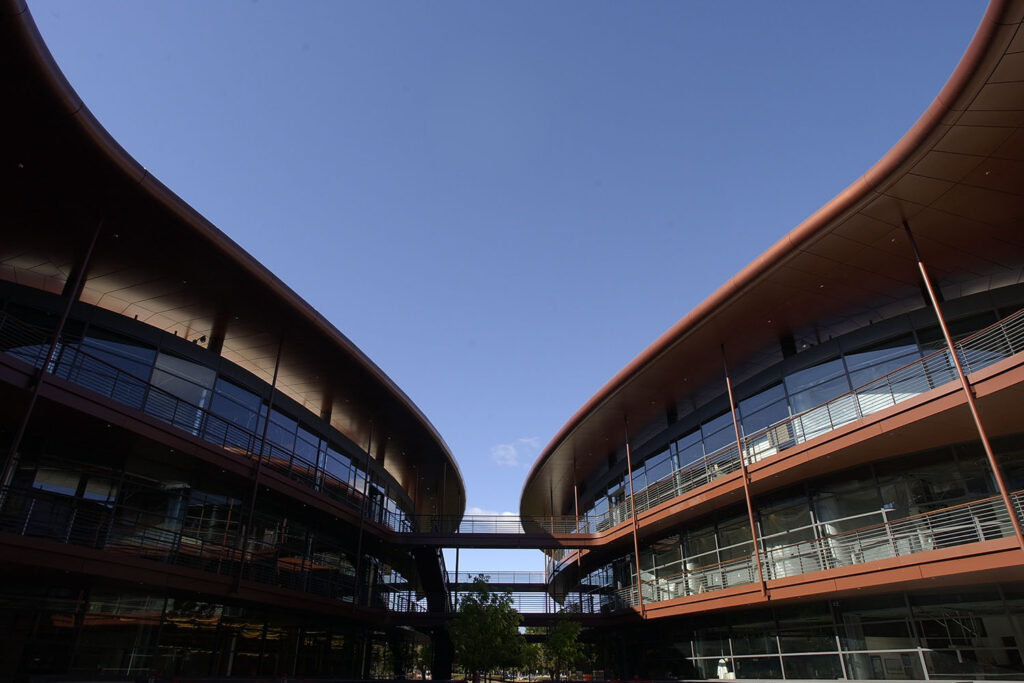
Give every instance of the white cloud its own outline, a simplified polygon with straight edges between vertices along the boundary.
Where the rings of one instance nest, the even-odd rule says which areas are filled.
[[[517,466],[519,463],[519,456],[518,451],[515,445],[506,443],[507,444],[498,444],[491,447],[491,458],[498,466]]]
[[[509,467],[528,466],[540,449],[540,439],[536,437],[523,437],[509,443],[496,444],[490,448],[491,458],[498,466]]]
[[[465,513],[468,516],[516,516],[516,513],[509,511],[503,511],[501,512],[489,510],[474,506],[467,509]]]

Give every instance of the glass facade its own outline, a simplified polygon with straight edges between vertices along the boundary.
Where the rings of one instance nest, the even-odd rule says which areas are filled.
[[[428,611],[428,594],[420,571],[425,565],[407,549],[362,539],[358,530],[321,507],[302,504],[279,487],[260,487],[257,505],[251,509],[252,471],[235,474],[124,428],[83,417],[66,408],[61,419],[79,420],[71,429],[49,429],[42,419],[31,422],[0,494],[0,533],[30,544],[42,541],[68,547],[67,558],[102,550],[103,568],[95,571],[41,572],[29,579],[16,563],[0,565],[0,677],[57,674],[133,677],[157,670],[164,676],[259,676],[293,674],[396,678],[411,672],[410,647],[427,641],[423,634],[389,625],[386,614]],[[356,509],[365,523],[408,531],[412,501],[388,473],[345,437],[278,394],[271,399],[270,386],[216,355],[131,321],[117,321],[111,330],[86,311],[87,321],[71,317],[46,369],[59,379],[86,388],[158,422],[282,474],[307,489]],[[21,299],[42,297],[9,285],[0,292],[0,352],[40,369],[48,351],[55,318]],[[197,591],[184,594],[162,589],[158,576],[189,576]],[[268,590],[269,602],[236,599],[240,586],[256,597]],[[0,441],[12,438],[15,426],[0,423]]]
[[[759,544],[757,555],[752,542],[746,505],[739,503],[688,521],[679,530],[639,544],[640,579],[643,601],[648,604],[759,582],[758,559],[765,579],[770,580],[998,538],[1012,537],[1014,532],[979,443],[968,443],[902,456],[808,480],[752,499]],[[632,588],[636,583],[635,559],[632,552],[586,574],[570,592],[570,607],[578,600],[604,611],[615,611],[638,603]],[[1024,436],[999,438],[995,443],[1003,472],[1014,482],[1020,479],[1024,454]],[[1024,502],[1024,491],[1014,491],[1019,506]]]
[[[702,615],[694,619],[683,618],[619,635],[591,634],[608,649],[617,649],[613,641],[620,637],[630,667],[643,679],[737,679],[970,680],[1024,680],[1021,583],[970,588],[868,595],[755,610]],[[630,653],[643,652],[642,658]]]
[[[808,364],[797,356],[735,388],[737,418],[744,443],[743,457],[750,463],[894,404],[956,379],[948,356],[927,357],[926,367],[901,375],[901,370],[936,351],[938,328],[932,325],[914,327],[908,322],[908,332],[882,334],[880,339],[866,340],[863,331],[822,345],[815,360]],[[634,464],[633,481],[638,511],[642,511],[739,467],[739,454],[723,383],[721,395],[663,431],[683,436],[655,437],[653,441],[664,445],[652,449],[649,444],[633,444],[634,451],[641,454]],[[601,531],[629,518],[628,500],[619,492],[629,490],[624,461],[612,475],[601,476],[611,482],[597,485],[583,482],[579,515],[587,529]],[[987,310],[962,316],[949,325],[955,340],[963,339],[995,323],[1006,311]],[[1008,349],[973,354],[978,360],[991,363],[1013,352]],[[971,358],[972,348],[964,348],[965,360]],[[885,383],[873,384],[882,377]]]
[[[359,507],[364,495],[370,497],[370,520],[400,530],[410,530],[411,501],[402,489],[381,468],[371,468],[370,481],[367,485],[365,453],[344,445],[345,439],[332,431],[322,432],[274,406],[267,421],[269,386],[262,396],[207,366],[118,333],[71,320],[68,328],[76,331],[66,334],[51,363],[53,373],[61,377],[236,453],[263,460],[266,465],[334,499]],[[39,342],[6,344],[2,351],[39,367],[48,351],[47,334],[54,322],[18,302],[5,302],[4,337],[23,339],[38,336]],[[248,376],[247,380],[256,387],[263,383]],[[236,369],[234,375],[243,376],[249,374]],[[209,360],[224,363],[218,357]]]
[[[336,678],[394,678],[411,673],[412,662],[404,650],[426,639],[396,640],[375,629],[343,620],[313,615],[297,616],[293,610],[270,607],[255,607],[236,602],[203,600],[186,594],[131,589],[93,582],[49,584],[45,580],[28,582],[6,581],[0,595],[0,658],[9,669],[30,677],[52,675],[93,676],[102,679],[146,676],[155,671],[163,677],[194,676],[315,676],[328,674]]]

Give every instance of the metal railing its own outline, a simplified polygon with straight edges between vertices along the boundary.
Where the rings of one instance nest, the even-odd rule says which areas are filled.
[[[487,584],[546,584],[545,572],[540,571],[461,571],[457,573],[451,571],[447,575],[447,581],[449,585],[470,585],[478,576],[482,576]]]
[[[912,398],[929,390],[956,380],[956,372],[948,351],[941,349],[824,403],[742,437],[744,463],[749,465],[869,415]],[[637,513],[643,512],[740,468],[739,452],[735,443],[731,443],[699,459],[684,465],[635,493]],[[974,373],[1024,350],[1024,309],[956,342],[955,347],[966,372]],[[591,533],[610,528],[631,518],[629,498],[602,513],[580,517],[580,533]]]
[[[1014,529],[1001,497],[992,497],[911,516],[890,520],[891,511],[887,509],[811,525],[760,539],[762,570],[766,580],[782,578],[989,540],[1014,536]],[[733,560],[700,566],[701,555],[678,562],[687,567],[681,571],[642,581],[644,602],[655,602],[757,582],[756,555],[751,554]],[[1019,517],[1024,517],[1024,493],[1018,492],[1011,497]],[[862,524],[874,518],[881,521],[838,533],[829,532],[852,523]],[[785,539],[803,535],[807,538],[786,544]]]
[[[290,589],[346,603],[354,601],[355,573],[343,547],[321,536],[291,538],[286,532],[276,533],[277,542],[262,541],[250,534],[247,547],[241,549],[241,523],[236,519],[163,516],[152,511],[104,504],[36,490],[0,489],[0,531],[72,545],[125,554],[164,564],[186,567],[224,576],[240,575],[241,579]],[[369,595],[360,598],[372,607],[397,611],[425,611],[425,602],[412,591],[395,591],[385,580],[375,584]]]
[[[418,531],[422,533],[487,534],[521,534],[528,533],[526,529],[530,529],[529,533],[556,534],[568,534],[579,533],[583,524],[582,517],[579,524],[574,516],[525,516],[508,514],[510,515],[467,515],[463,516],[433,515],[422,515],[418,517],[420,524],[418,529],[410,528],[406,531]]]
[[[292,450],[262,438],[262,434],[241,426],[210,411],[207,407],[196,405],[165,391],[144,378],[133,374],[62,340],[57,346],[46,372],[121,404],[132,408],[230,452],[250,458],[262,460],[263,465],[331,498],[357,509],[365,503],[363,493],[348,483],[331,475],[324,467]],[[7,314],[0,314],[0,350],[37,368],[43,365],[52,335]],[[366,519],[399,531],[413,531],[412,523],[402,510],[390,510],[377,501],[368,498]]]

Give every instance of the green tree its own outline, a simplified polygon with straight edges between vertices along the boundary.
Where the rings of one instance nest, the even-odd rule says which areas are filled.
[[[542,646],[538,643],[525,643],[522,648],[519,666],[520,670],[525,674],[529,674],[541,669],[544,663]]]
[[[583,649],[578,641],[581,625],[577,622],[564,618],[559,618],[549,630],[544,645],[545,654],[552,669],[552,677],[557,679],[563,672],[567,672],[579,659]]]
[[[521,652],[525,641],[518,629],[523,617],[513,608],[511,593],[491,592],[484,576],[478,575],[474,580],[472,590],[462,595],[456,616],[446,625],[454,645],[456,662],[469,674],[487,673],[495,670],[516,668],[521,660]]]

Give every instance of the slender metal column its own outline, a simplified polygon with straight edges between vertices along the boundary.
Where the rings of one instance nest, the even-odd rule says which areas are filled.
[[[749,477],[744,457],[742,440],[738,423],[734,398],[731,386],[731,382],[726,359],[724,343],[721,347],[722,359],[727,391],[741,470],[741,475],[743,486],[754,550],[754,554],[762,596],[768,598],[768,592],[764,576],[752,503],[749,487]]]
[[[74,303],[78,300],[82,286],[96,243],[105,221],[101,218],[97,223],[82,259],[65,284],[66,299],[64,307],[42,364],[38,370],[32,384],[30,397],[23,417],[8,450],[0,477],[0,486],[6,485],[18,449],[32,415],[43,383],[47,374],[47,369],[53,357]]]
[[[629,437],[628,421],[624,416],[625,443],[627,460],[627,467],[629,490],[629,496],[632,519],[633,540],[636,566],[636,576],[637,596],[638,604],[640,608],[642,618],[646,618],[646,608],[643,600],[641,584],[641,576],[640,559],[638,547],[638,524],[634,499],[634,493],[631,460],[631,449]]]
[[[553,483],[549,478],[549,533],[553,536],[555,532],[554,525],[554,515],[553,492]]]
[[[458,587],[460,579],[459,574],[459,547],[457,545],[455,551],[455,570],[454,593],[453,607],[457,612],[458,608]]]
[[[440,506],[435,515],[432,531],[441,532],[443,528],[446,514],[446,491],[447,469],[447,463],[443,461],[442,465],[443,469],[442,474],[442,489],[441,493]]]
[[[248,557],[247,547],[251,535],[262,467],[262,461],[272,412],[277,381],[284,340],[283,334],[279,340],[271,386],[267,404],[267,413],[262,430],[255,468],[253,474],[249,508],[243,531],[239,568],[234,580],[233,592],[238,592],[241,580]]]
[[[574,505],[574,512],[576,533],[580,533],[578,497],[578,489],[576,477],[576,467],[575,454],[573,457],[573,483]],[[581,569],[581,548],[577,547],[575,551],[577,555],[577,563],[578,569]]]
[[[362,561],[362,546],[365,518],[365,513],[368,500],[368,492],[370,476],[370,463],[372,459],[372,451],[374,424],[371,419],[368,438],[367,453],[367,459],[365,464],[363,497],[361,503],[358,530],[354,579],[353,611],[358,604],[361,590],[360,577],[360,572]]]
[[[1013,505],[977,408],[973,391],[964,372],[943,315],[935,292],[922,260],[915,240],[908,223],[904,219],[903,224],[928,295],[934,310],[954,365],[969,408],[1003,501],[1007,509],[1020,547],[1024,551],[1024,535]]]

